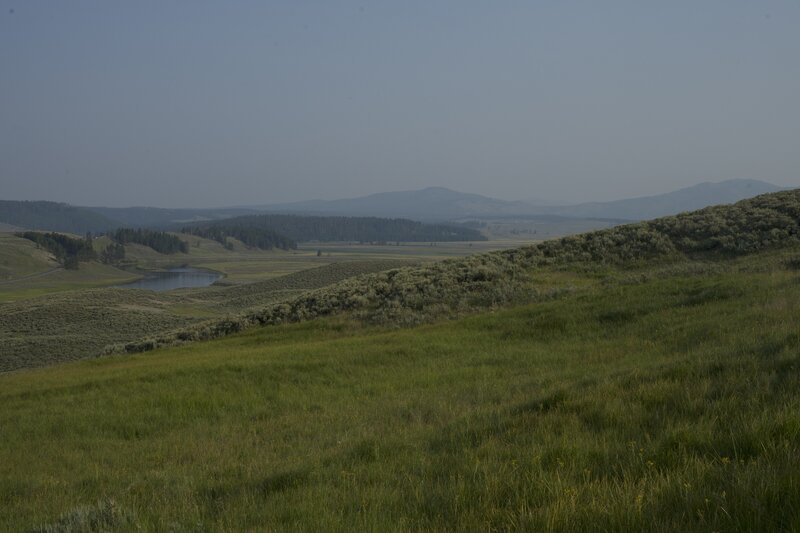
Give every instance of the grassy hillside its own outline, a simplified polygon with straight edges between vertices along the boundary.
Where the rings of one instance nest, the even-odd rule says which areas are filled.
[[[45,250],[43,250],[34,243],[26,239],[21,238],[12,233],[0,233],[0,284],[25,277],[43,273],[59,267],[53,256]]]
[[[155,295],[122,290],[79,293],[12,303],[0,308],[0,371],[94,356],[105,351],[132,352],[227,335],[255,325],[301,321],[344,312],[369,323],[408,326],[467,314],[504,305],[550,300],[578,288],[569,277],[558,276],[558,269],[569,269],[607,278],[609,269],[649,265],[651,277],[678,272],[713,272],[733,257],[800,245],[800,191],[788,191],[714,208],[537,244],[532,246],[450,260],[420,267],[390,268],[402,264],[374,262],[330,266],[238,288],[233,287]],[[556,268],[546,276],[540,275],[542,268]]]
[[[94,522],[107,529],[186,530],[466,530],[773,531],[800,529],[800,373],[800,247],[793,243],[780,249],[720,260],[683,259],[669,263],[587,269],[579,263],[540,265],[531,278],[547,285],[556,279],[576,289],[559,293],[551,300],[488,312],[453,321],[398,330],[354,320],[348,314],[297,324],[255,329],[222,339],[132,356],[107,358],[0,376],[0,524],[8,531]]]
[[[81,263],[80,270],[64,270],[53,255],[30,241],[9,233],[0,233],[0,323],[4,312],[2,304],[6,302],[23,300],[51,293],[112,285],[134,279],[138,276],[110,266],[96,263]]]

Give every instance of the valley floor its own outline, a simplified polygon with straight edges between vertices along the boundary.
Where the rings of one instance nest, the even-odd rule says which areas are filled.
[[[160,254],[145,246],[130,244],[126,246],[126,270],[95,262],[81,262],[79,270],[65,270],[47,253],[28,240],[0,232],[0,263],[6,267],[0,280],[0,372],[9,371],[96,356],[113,346],[138,341],[205,321],[245,312],[251,308],[289,299],[309,290],[316,289],[356,275],[412,264],[465,256],[520,245],[520,241],[424,243],[397,243],[390,245],[343,243],[307,244],[290,251],[249,249],[237,241],[231,251],[214,241],[181,234],[189,245],[189,254]],[[211,269],[226,276],[214,287],[161,292],[113,288],[113,286],[136,279],[145,271],[168,268],[183,265]],[[95,245],[100,251],[111,242],[107,237],[95,238]]]
[[[131,356],[108,357],[0,376],[0,526],[7,531],[95,522],[108,529],[187,530],[496,530],[755,531],[800,529],[800,280],[795,251],[747,258],[724,267],[713,264],[606,271],[555,270],[532,274],[557,277],[579,288],[555,299],[409,329],[366,326],[345,315],[292,325],[258,328],[222,339]]]

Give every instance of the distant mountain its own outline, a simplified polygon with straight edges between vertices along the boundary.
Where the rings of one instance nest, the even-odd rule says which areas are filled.
[[[21,228],[36,230],[45,230],[77,234],[82,235],[88,232],[99,232],[106,231],[121,225],[119,222],[85,208],[77,207],[62,203],[42,201],[0,201],[0,223]]]
[[[537,208],[540,212],[578,218],[608,218],[632,220],[645,220],[700,209],[711,205],[728,204],[762,194],[776,192],[784,189],[766,182],[755,180],[736,179],[719,182],[706,182],[664,194],[606,202],[585,203],[571,206],[545,207]]]
[[[138,227],[160,229],[175,229],[189,224],[263,213],[394,218],[431,222],[477,219],[502,219],[563,216],[570,219],[643,220],[699,209],[710,205],[727,204],[762,194],[780,191],[781,187],[759,180],[728,180],[715,183],[708,182],[664,194],[606,202],[596,202],[562,206],[536,205],[522,201],[508,201],[436,187],[418,190],[380,193],[362,197],[327,201],[321,200],[257,206],[202,209],[174,209],[143,207],[116,208],[102,207],[78,207],[60,203],[40,201],[0,201],[0,224],[29,229],[37,229],[82,234],[88,231],[103,232],[122,227]]]
[[[329,201],[319,200],[252,207],[257,210],[279,213],[295,213],[323,215],[371,216],[407,218],[424,221],[439,221],[490,218],[528,218],[538,216],[556,216],[585,219],[643,220],[699,209],[710,205],[727,204],[762,194],[780,191],[781,187],[758,180],[729,180],[716,183],[708,182],[664,194],[606,202],[596,202],[562,206],[538,205],[521,201],[507,201],[474,194],[463,193],[440,187],[433,187],[420,190],[380,193],[362,197]]]
[[[523,214],[531,214],[536,210],[529,203],[505,201],[474,194],[463,193],[440,187],[432,187],[420,190],[379,193],[357,198],[326,201],[319,200],[253,207],[258,210],[280,213],[297,213],[323,215],[374,216],[392,218],[405,218],[426,221],[454,220],[462,218],[503,215],[508,216]]]

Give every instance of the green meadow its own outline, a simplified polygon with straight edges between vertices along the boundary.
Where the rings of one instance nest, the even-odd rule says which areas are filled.
[[[799,249],[688,269],[608,269],[601,273],[553,267],[540,272],[572,283],[576,289],[549,301],[492,310],[455,320],[403,329],[367,325],[344,314],[302,323],[254,329],[220,339],[131,356],[109,357],[0,376],[0,521],[7,530],[62,530],[91,523],[99,529],[196,531],[285,530],[556,530],[741,531],[792,530],[800,527],[800,303]]]
[[[0,390],[0,529],[15,531],[584,531],[800,531],[800,194],[798,190],[517,248],[408,266],[408,257],[343,261],[250,283],[163,294],[107,289],[67,292],[0,305],[1,362]],[[115,355],[92,358],[113,342]]]

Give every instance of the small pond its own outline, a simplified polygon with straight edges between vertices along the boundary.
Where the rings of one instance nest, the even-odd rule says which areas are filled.
[[[181,288],[192,288],[209,286],[222,276],[218,273],[190,268],[175,268],[164,271],[149,272],[141,279],[128,283],[115,286],[118,288],[124,288],[141,289],[159,291],[166,291]]]

